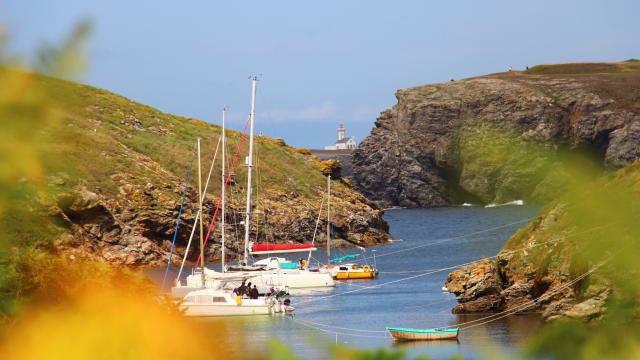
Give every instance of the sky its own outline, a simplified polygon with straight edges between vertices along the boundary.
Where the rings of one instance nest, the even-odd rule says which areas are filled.
[[[9,31],[9,50],[26,58],[32,57],[36,48],[43,42],[60,42],[80,19],[89,19],[93,26],[89,52],[90,67],[82,82],[112,91],[170,113],[220,123],[222,107],[228,104],[231,127],[241,129],[250,109],[251,75],[260,75],[257,100],[256,131],[277,137],[296,147],[318,148],[335,143],[337,125],[344,122],[347,132],[359,142],[369,134],[379,113],[396,104],[394,93],[397,89],[503,71],[510,66],[516,69],[543,63],[598,61],[617,61],[640,57],[640,0],[601,1],[589,0],[546,1],[453,0],[449,1],[408,0],[402,1],[351,0],[295,1],[206,1],[120,0],[98,1],[74,0],[0,0],[0,23]]]

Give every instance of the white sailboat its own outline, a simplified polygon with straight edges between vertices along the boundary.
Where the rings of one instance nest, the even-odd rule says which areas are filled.
[[[270,257],[253,263],[253,265],[249,265],[249,255],[266,255],[300,253],[310,253],[316,249],[312,244],[250,244],[252,185],[253,158],[257,78],[253,77],[252,82],[252,97],[250,119],[249,151],[247,165],[248,171],[245,222],[244,253],[243,260],[239,267],[227,267],[225,271],[233,270],[238,271],[248,270],[257,272],[256,276],[250,279],[253,283],[261,284],[265,286],[284,286],[290,289],[324,287],[331,287],[336,285],[333,279],[329,274],[311,270],[281,257]]]
[[[200,253],[202,265],[199,272],[195,272],[188,278],[187,287],[181,287],[178,279],[178,284],[172,291],[178,290],[185,293],[180,307],[187,316],[218,316],[241,315],[264,315],[275,313],[292,312],[293,310],[288,299],[284,297],[286,292],[271,290],[267,296],[259,296],[257,293],[255,298],[247,298],[243,292],[235,293],[227,288],[231,281],[245,280],[254,274],[232,273],[208,274],[204,262],[203,222],[200,221]],[[199,213],[203,214],[203,204],[200,159],[200,137],[197,142],[198,160],[198,181]]]
[[[222,265],[222,273],[230,273],[255,274],[247,280],[261,288],[284,287],[290,290],[304,288],[332,287],[336,284],[330,274],[299,265],[297,262],[292,262],[283,257],[269,257],[249,264],[249,256],[272,255],[299,253],[310,253],[317,249],[312,244],[254,244],[249,241],[250,237],[252,206],[252,179],[254,163],[253,159],[254,147],[255,111],[257,83],[255,76],[252,80],[252,92],[250,122],[249,151],[247,159],[247,184],[244,244],[242,261],[236,265],[225,265],[224,260],[224,232],[222,238],[223,243],[222,250],[223,267]],[[203,276],[201,283],[208,284],[210,279],[215,279],[221,273],[205,268],[200,274],[193,274],[187,277],[187,287],[196,284],[198,275]],[[224,183],[223,182],[222,199],[224,201]],[[224,215],[224,203],[223,201],[222,209]],[[224,222],[222,223],[222,231],[224,231]],[[224,140],[224,125],[223,127],[223,142]]]

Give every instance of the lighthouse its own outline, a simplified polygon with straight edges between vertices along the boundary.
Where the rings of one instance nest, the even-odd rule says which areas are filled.
[[[338,141],[343,140],[345,136],[345,131],[344,124],[342,123],[340,123],[337,130],[338,130]]]
[[[337,130],[338,134],[338,137],[335,145],[324,146],[324,150],[352,150],[357,148],[357,144],[353,136],[347,137],[345,135],[345,128],[343,123],[340,123]]]

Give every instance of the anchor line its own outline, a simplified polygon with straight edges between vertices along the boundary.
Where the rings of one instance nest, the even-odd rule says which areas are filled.
[[[308,322],[294,318],[291,318],[291,320],[300,324],[319,331],[335,335],[340,335],[357,337],[372,338],[387,338],[391,337],[387,335],[386,336],[378,335],[369,335],[349,333],[337,331],[334,331],[315,326]],[[385,332],[387,331],[382,331]]]
[[[528,218],[526,219],[522,219],[514,222],[491,228],[469,233],[464,234],[453,237],[436,240],[432,242],[425,244],[414,246],[409,248],[401,249],[381,254],[375,256],[378,258],[398,253],[403,252],[414,250],[420,248],[432,246],[451,241],[471,236],[485,233],[513,226],[519,224],[523,223],[528,222],[534,218]],[[373,259],[373,257],[365,257],[362,261]]]
[[[177,276],[175,281],[179,281],[187,258],[195,231],[197,227],[197,222],[200,221],[201,214],[199,208],[195,217],[194,224],[192,228],[188,242],[184,252],[184,256]],[[219,138],[217,143],[212,162],[210,167],[209,172],[202,196],[202,200],[203,202],[206,196],[207,190],[211,177],[215,162],[216,162],[217,156],[221,141],[221,138]]]
[[[409,280],[445,271],[455,269],[475,263],[480,260],[475,260],[464,263],[438,269],[399,279],[365,287],[325,296],[311,299],[302,302],[299,304],[304,304],[348,294],[376,288]],[[497,258],[501,256],[507,255],[518,252],[528,250],[532,248],[551,243],[556,243],[562,241],[559,239],[555,239],[543,242],[542,242],[517,249],[508,251],[489,257],[483,258],[488,260]],[[583,231],[567,235],[563,240],[568,238],[610,226],[613,224],[606,225],[598,226]]]
[[[537,303],[560,292],[582,280],[607,263],[607,259],[574,279],[543,295],[538,298],[519,305],[512,309],[507,310],[477,319],[438,328],[445,329],[458,327],[463,330],[487,324],[493,322],[520,312]],[[330,325],[314,322],[308,320],[292,319],[301,324],[319,331],[332,334],[349,336],[375,338],[389,338],[389,336],[383,336],[367,335],[354,333],[350,333],[328,330],[333,329],[355,332],[372,333],[387,333],[387,330],[368,330]]]
[[[305,319],[306,320],[295,319],[299,321],[303,321],[316,326],[321,327],[342,330],[359,332],[372,333],[387,333],[387,330],[366,330],[354,328],[342,327],[334,325],[330,325],[312,321]],[[445,299],[447,300],[431,302],[418,307],[425,308],[429,306],[440,304],[448,302],[451,302],[452,299]]]

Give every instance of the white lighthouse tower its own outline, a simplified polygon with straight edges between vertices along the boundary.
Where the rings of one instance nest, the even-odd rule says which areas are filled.
[[[357,144],[353,136],[349,137],[345,137],[345,128],[343,123],[340,123],[337,130],[338,132],[338,137],[335,145],[325,146],[324,150],[352,150],[357,148]]]
[[[344,124],[342,123],[340,123],[337,130],[338,130],[338,141],[343,140],[345,136],[345,131]]]

